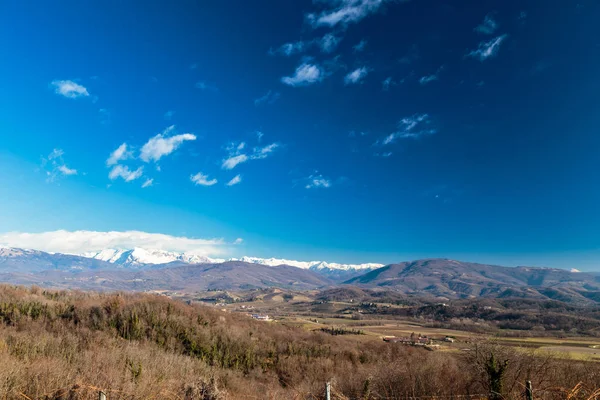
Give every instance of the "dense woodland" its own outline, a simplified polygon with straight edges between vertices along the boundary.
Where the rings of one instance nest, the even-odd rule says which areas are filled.
[[[429,396],[444,398],[468,395],[487,396],[492,386],[506,398],[522,398],[524,380],[532,379],[536,398],[568,398],[588,398],[600,384],[600,365],[590,362],[560,360],[528,350],[500,347],[488,342],[475,344],[470,350],[453,353],[427,351],[423,349],[365,340],[363,335],[333,335],[323,332],[311,332],[277,323],[257,322],[244,315],[220,311],[210,307],[185,304],[162,296],[138,294],[101,294],[0,286],[0,399],[89,399],[99,388],[107,392],[109,399],[323,399],[325,381],[332,380],[334,399],[400,399]],[[501,373],[500,381],[490,378]]]

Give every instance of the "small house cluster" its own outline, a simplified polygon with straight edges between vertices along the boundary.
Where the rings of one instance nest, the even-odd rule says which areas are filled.
[[[423,335],[415,335],[413,334],[409,337],[384,337],[383,341],[390,343],[397,343],[405,345],[416,346],[422,346],[427,349],[430,350],[438,349],[441,346],[438,344],[434,344],[434,341],[440,342],[441,341],[449,343],[454,343],[455,339],[450,337],[446,337],[443,339],[436,339]]]
[[[269,321],[271,320],[269,316],[265,314],[253,314],[250,316],[254,319],[262,321]]]
[[[424,345],[431,344],[432,339],[426,336],[418,335],[420,336],[412,336],[410,337],[384,337],[383,339],[385,342],[405,344],[406,345]]]

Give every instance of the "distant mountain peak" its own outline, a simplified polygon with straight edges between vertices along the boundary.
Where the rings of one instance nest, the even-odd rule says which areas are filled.
[[[300,261],[284,259],[270,258],[262,258],[245,256],[240,258],[232,258],[227,260],[210,258],[202,255],[198,255],[191,252],[176,252],[154,249],[148,249],[136,247],[132,249],[104,249],[100,251],[81,254],[81,256],[100,260],[126,267],[135,267],[147,264],[166,264],[176,262],[187,264],[195,264],[218,263],[226,261],[240,261],[249,263],[275,267],[281,265],[287,265],[303,269],[307,269],[321,271],[349,271],[370,270],[382,267],[383,264],[374,263],[354,264],[329,263],[324,261]]]
[[[174,252],[157,249],[148,249],[137,247],[131,249],[105,249],[95,252],[87,252],[80,255],[84,257],[97,259],[126,267],[133,267],[142,266],[148,264],[152,265],[165,264],[176,262],[187,264],[218,263],[225,261],[221,259],[212,259],[208,257],[189,252]]]

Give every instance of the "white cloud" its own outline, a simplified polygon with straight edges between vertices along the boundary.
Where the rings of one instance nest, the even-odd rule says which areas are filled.
[[[284,77],[280,79],[284,84],[295,87],[300,86],[306,86],[321,81],[323,78],[323,73],[319,66],[306,63],[304,63],[297,67],[293,76],[289,77]]]
[[[228,156],[224,158],[221,165],[222,169],[230,170],[234,168],[238,165],[246,162],[252,160],[262,159],[266,158],[278,148],[280,147],[280,144],[274,143],[261,147],[254,147],[251,153],[243,152],[246,146],[245,142],[236,143],[234,142],[227,145],[226,150],[228,152]],[[262,132],[261,132],[256,132],[259,143],[264,135]]]
[[[311,13],[306,16],[307,20],[313,27],[326,26],[332,27],[339,24],[344,25],[358,22],[370,14],[377,12],[383,4],[390,0],[326,0],[321,2],[328,5],[329,9],[323,11],[318,14]]]
[[[277,92],[272,92],[270,89],[265,95],[255,99],[254,102],[255,106],[259,106],[263,104],[272,104],[276,102],[279,98],[281,93]]]
[[[424,85],[438,80],[439,78],[440,73],[442,72],[444,67],[440,66],[437,71],[433,74],[421,77],[418,82],[422,85]]]
[[[217,179],[209,179],[208,175],[202,174],[204,173],[199,172],[199,173],[190,176],[190,180],[196,184],[197,185],[208,186],[212,186],[216,184],[218,182]]]
[[[424,76],[419,79],[419,83],[422,85],[438,80],[438,76],[437,74],[433,74],[433,75]]]
[[[153,184],[153,179],[149,178],[147,178],[144,183],[143,183],[141,187],[144,188],[151,187]]]
[[[263,159],[265,158],[274,151],[281,146],[277,143],[273,143],[263,147],[254,148],[254,152],[252,156],[250,157],[253,159]]]
[[[238,238],[232,243],[236,245],[243,243],[243,239],[242,238]]]
[[[64,151],[61,149],[56,148],[48,155],[47,159],[50,160],[60,159],[64,155]]]
[[[386,79],[382,81],[382,90],[387,91],[393,86],[397,84],[396,83],[392,78],[393,77],[387,77]]]
[[[322,52],[326,53],[330,53],[334,51],[342,40],[340,37],[336,37],[333,33],[328,33],[322,37],[319,41],[318,43],[320,48]]]
[[[55,89],[55,93],[56,93],[65,97],[70,98],[88,97],[89,93],[87,89],[83,86],[73,81],[69,80],[55,80],[50,83]]]
[[[63,158],[64,152],[62,149],[55,148],[48,156],[42,159],[42,163],[41,167],[45,170],[46,174],[46,181],[50,183],[55,181],[59,178],[63,176],[68,176],[77,175],[78,173],[77,169],[72,169],[67,166]]]
[[[489,15],[486,15],[482,23],[475,28],[474,27],[474,31],[484,34],[490,35],[492,34],[497,30],[498,26],[497,22],[493,19],[492,14],[487,14]]]
[[[356,52],[362,52],[366,48],[367,42],[365,39],[362,39],[359,43],[354,46],[353,47],[353,51]]]
[[[77,173],[78,173],[76,169],[71,169],[69,168],[65,165],[61,165],[58,167],[58,171],[62,173],[64,175],[77,175]]]
[[[434,128],[430,128],[431,122],[428,114],[415,114],[415,115],[401,119],[398,125],[398,130],[385,137],[381,143],[387,145],[392,143],[398,139],[419,139],[421,136],[434,134],[438,131]]]
[[[346,85],[359,83],[365,78],[368,73],[368,69],[365,67],[360,67],[349,73],[345,76],[344,81]]]
[[[311,175],[307,178],[308,182],[305,187],[306,189],[317,188],[328,188],[332,185],[330,180],[325,178],[320,174],[318,175]]]
[[[119,161],[128,159],[132,157],[133,156],[132,152],[127,150],[127,144],[123,143],[115,150],[111,153],[109,157],[106,161],[106,165],[109,166],[116,165]]]
[[[264,133],[260,131],[256,131],[256,133],[257,139],[259,143],[261,142],[262,138],[264,135]]]
[[[163,133],[157,135],[152,138],[145,144],[143,146],[141,150],[140,157],[144,162],[157,161],[164,156],[170,154],[178,148],[183,142],[196,140],[196,136],[190,133],[188,133],[166,137],[171,132],[174,130],[174,126],[170,126],[163,131]]]
[[[270,49],[269,53],[272,55],[279,54],[287,56],[290,56],[294,54],[301,53],[307,50],[311,46],[311,42],[298,41],[291,43],[286,43],[282,45],[276,49]]]
[[[477,49],[470,52],[465,56],[477,58],[482,62],[491,57],[495,56],[498,52],[501,44],[505,41],[508,36],[507,34],[503,34],[488,41],[480,42]]]
[[[200,239],[137,231],[108,232],[88,231],[71,231],[59,230],[50,232],[32,233],[14,232],[0,233],[0,243],[5,246],[71,254],[79,254],[111,248],[120,249],[132,249],[136,247],[174,251],[198,253],[204,255],[217,255],[225,253],[230,245],[220,238],[210,239]]]
[[[230,170],[234,168],[238,165],[245,162],[249,159],[247,155],[243,154],[238,154],[240,155],[231,156],[223,160],[222,164],[222,168],[228,170]]]
[[[242,181],[241,175],[238,174],[227,183],[227,186],[232,186],[238,184]]]
[[[129,167],[121,165],[115,165],[110,171],[108,176],[110,180],[114,180],[118,178],[121,178],[127,182],[135,180],[141,177],[143,173],[143,167],[140,167],[135,170],[130,170]]]

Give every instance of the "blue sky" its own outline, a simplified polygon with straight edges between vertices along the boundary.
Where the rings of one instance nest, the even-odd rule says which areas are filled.
[[[600,65],[600,8],[597,2],[483,1],[471,2],[357,0],[261,1],[251,2],[125,2],[65,1],[44,5],[13,1],[3,2],[0,18],[0,137],[0,232],[107,231],[159,233],[182,238],[211,239],[207,254],[318,259],[342,262],[391,262],[424,257],[447,257],[489,262],[600,269],[599,235]]]

